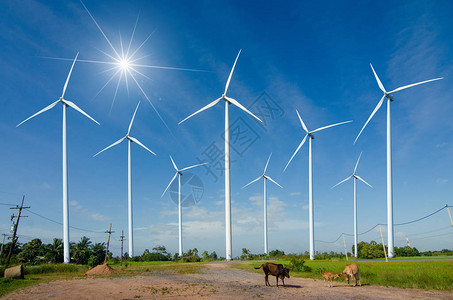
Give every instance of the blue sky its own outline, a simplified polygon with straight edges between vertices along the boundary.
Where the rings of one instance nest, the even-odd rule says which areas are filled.
[[[65,98],[74,102],[99,122],[99,126],[72,109],[68,109],[68,138],[70,225],[80,229],[70,229],[70,241],[78,241],[83,234],[97,242],[105,241],[109,223],[113,223],[113,252],[118,255],[120,231],[127,231],[127,145],[123,143],[93,158],[94,154],[124,136],[137,103],[141,101],[131,134],[156,153],[157,157],[133,144],[132,157],[135,249],[138,254],[157,245],[164,245],[173,253],[177,251],[177,208],[168,194],[160,197],[174,173],[168,154],[182,167],[204,161],[217,145],[223,150],[224,104],[220,104],[178,125],[179,121],[220,96],[237,53],[242,49],[228,93],[255,113],[265,112],[266,125],[262,126],[235,107],[230,108],[230,122],[246,133],[235,137],[232,153],[232,192],[233,256],[239,255],[242,247],[257,253],[263,251],[263,194],[261,181],[242,190],[241,187],[261,174],[269,154],[273,152],[267,173],[285,188],[269,184],[269,248],[293,252],[308,252],[308,145],[304,145],[284,174],[283,169],[304,135],[295,111],[299,111],[309,129],[347,120],[355,122],[317,133],[313,145],[315,220],[315,240],[334,241],[342,232],[353,233],[352,181],[331,190],[333,185],[351,174],[359,153],[364,152],[357,173],[375,188],[358,183],[358,215],[359,233],[379,223],[386,223],[386,198],[385,107],[381,108],[354,146],[353,141],[382,95],[370,67],[371,62],[387,89],[438,77],[446,79],[399,92],[392,104],[394,199],[394,222],[401,223],[424,216],[451,202],[453,157],[452,84],[453,72],[452,3],[448,1],[324,1],[317,3],[244,1],[84,1],[86,5],[116,49],[128,44],[137,20],[137,25],[130,49],[136,49],[152,34],[136,54],[140,64],[203,70],[203,72],[148,68],[136,68],[147,77],[134,73],[141,87],[168,125],[167,129],[133,81],[121,81],[113,104],[118,76],[99,92],[113,74],[108,65],[79,62],[75,65]],[[20,226],[21,243],[38,236],[47,244],[54,237],[62,237],[62,227],[37,215],[62,223],[61,178],[61,105],[16,128],[18,123],[59,98],[73,58],[78,51],[80,60],[110,61],[113,51],[79,1],[49,2],[15,1],[1,3],[0,28],[0,130],[3,142],[0,151],[0,203],[17,204],[24,193],[31,210]],[[184,248],[214,251],[225,256],[223,178],[213,160],[211,174],[203,167],[192,171],[203,182],[204,192],[197,205],[183,208]],[[395,246],[405,246],[407,234],[412,246],[422,250],[452,248],[448,216],[445,210],[432,217],[410,225],[395,227]],[[0,205],[0,227],[2,234],[9,231],[11,210],[5,205]],[[316,242],[316,251],[343,251],[343,241],[332,243]],[[380,239],[378,230],[374,230],[359,238],[366,241]],[[347,246],[350,252],[353,238],[346,237]],[[43,57],[64,58],[69,60],[48,59]]]

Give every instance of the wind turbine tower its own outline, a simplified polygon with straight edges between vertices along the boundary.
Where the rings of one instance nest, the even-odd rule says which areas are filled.
[[[362,128],[355,140],[354,145],[369,122],[382,105],[385,98],[387,98],[387,167],[387,215],[388,237],[388,245],[389,257],[392,258],[394,257],[394,244],[393,213],[393,195],[392,164],[391,141],[391,120],[390,105],[392,101],[394,101],[393,93],[415,86],[433,81],[439,80],[444,78],[437,78],[416,83],[400,87],[391,91],[387,92],[384,87],[374,69],[372,65],[370,64],[371,67],[379,87],[384,94],[379,102]]]
[[[238,107],[262,123],[262,121],[247,109],[243,106],[236,100],[227,96],[227,93],[231,78],[239,56],[241,52],[241,49],[237,56],[227,81],[224,92],[221,97],[215,100],[178,123],[180,124],[195,115],[217,104],[219,101],[224,100],[225,102],[225,151],[224,155],[225,161],[225,219],[226,241],[226,260],[232,260],[232,249],[231,216],[231,195],[230,172],[230,164],[229,125],[229,104],[232,104]]]
[[[267,180],[269,180],[281,188],[283,188],[282,186],[275,181],[270,177],[266,175],[266,171],[272,154],[271,152],[264,169],[263,174],[254,180],[242,187],[242,189],[251,184],[257,181],[262,178],[264,179],[264,194],[263,198],[264,208],[264,252],[265,254],[269,254],[268,247],[268,238],[267,217]]]
[[[332,187],[332,189],[341,184],[347,181],[352,178],[353,178],[354,186],[354,254],[355,258],[357,258],[358,252],[357,248],[358,242],[358,236],[357,231],[358,233],[357,220],[357,195],[356,180],[358,179],[372,188],[374,188],[370,185],[366,181],[356,174],[356,171],[362,154],[361,152],[357,161],[352,175],[343,180]]]
[[[98,155],[108,149],[119,144],[124,140],[127,139],[128,143],[128,232],[129,238],[128,236],[129,248],[129,256],[132,257],[134,256],[133,237],[133,220],[132,197],[131,164],[131,144],[134,142],[152,154],[157,155],[149,149],[138,140],[130,135],[131,128],[137,111],[140,104],[140,101],[137,105],[132,118],[126,135],[122,138],[97,153],[93,157]]]
[[[314,217],[313,194],[313,182],[312,159],[312,141],[314,138],[314,133],[328,128],[348,123],[353,121],[347,121],[326,126],[310,131],[307,128],[299,114],[300,113],[296,110],[299,119],[302,126],[306,133],[306,134],[302,141],[290,159],[285,167],[284,172],[291,162],[294,157],[300,149],[305,142],[308,136],[309,138],[309,233],[310,253],[309,251],[310,256],[310,260],[315,260],[314,239]]]
[[[99,125],[99,123],[86,113],[82,110],[74,103],[65,99],[64,98],[66,90],[71,74],[79,53],[77,53],[70,70],[65,83],[61,97],[56,101],[23,121],[16,126],[17,127],[34,117],[52,108],[61,102],[63,105],[62,137],[62,167],[63,189],[62,187],[63,195],[63,236],[64,252],[63,250],[64,263],[69,263],[70,261],[69,229],[69,216],[68,193],[68,181],[67,158],[67,150],[66,117],[66,108],[69,107],[73,108]]]
[[[182,169],[178,169],[170,154],[170,158],[174,168],[176,171],[176,173],[162,194],[161,198],[162,197],[176,178],[178,175],[178,205],[179,235],[179,256],[182,257],[183,255],[183,248],[182,229],[182,211],[181,190],[181,175],[182,177],[184,171],[203,165],[207,164],[208,163],[204,163],[191,166]]]

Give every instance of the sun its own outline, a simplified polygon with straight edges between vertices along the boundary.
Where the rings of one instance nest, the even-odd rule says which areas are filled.
[[[127,72],[130,68],[130,62],[127,58],[124,58],[120,59],[118,63],[120,68],[122,69],[120,70]]]

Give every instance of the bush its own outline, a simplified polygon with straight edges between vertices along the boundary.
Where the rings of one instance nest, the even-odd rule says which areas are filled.
[[[307,266],[304,267],[305,260],[301,258],[293,257],[291,257],[289,266],[292,271],[299,272],[310,272],[312,269]],[[305,271],[309,269],[310,269],[309,271]]]

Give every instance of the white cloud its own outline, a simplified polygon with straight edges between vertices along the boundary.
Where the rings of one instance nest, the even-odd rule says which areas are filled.
[[[292,196],[296,196],[301,195],[301,192],[293,192],[288,195]]]
[[[105,222],[110,220],[110,218],[103,215],[103,214],[92,212],[85,208],[76,201],[69,201],[69,205],[73,207],[75,212],[87,218],[91,219],[95,221],[101,222]]]
[[[437,183],[441,185],[443,185],[449,182],[449,179],[445,179],[438,178],[436,179],[436,183]]]
[[[46,189],[44,190],[49,190],[53,189],[53,186],[46,182],[43,182],[42,184],[42,188]]]

